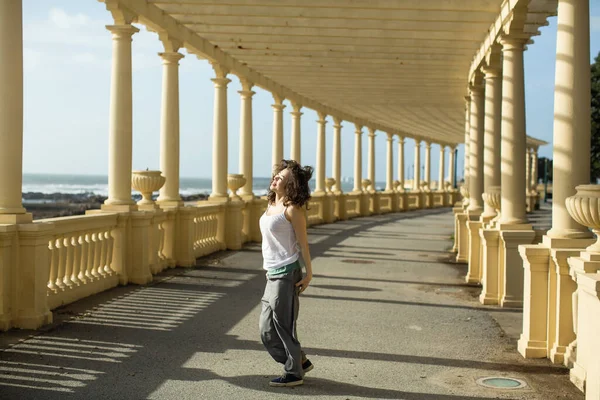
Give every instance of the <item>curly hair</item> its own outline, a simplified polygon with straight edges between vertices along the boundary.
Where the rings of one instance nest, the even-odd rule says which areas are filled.
[[[291,172],[285,186],[286,196],[284,200],[284,206],[294,205],[300,207],[301,207],[308,203],[310,197],[310,189],[308,183],[313,173],[313,168],[310,166],[306,166],[302,167],[299,163],[293,160],[281,160],[281,162],[274,166],[271,182],[272,183],[275,176],[282,171],[287,169]],[[270,190],[268,191],[267,196],[269,203],[274,203],[276,195],[274,191]]]

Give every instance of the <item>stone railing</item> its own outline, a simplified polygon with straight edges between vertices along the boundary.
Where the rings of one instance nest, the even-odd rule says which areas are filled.
[[[310,202],[309,200],[307,215],[307,222],[308,226],[310,226],[318,224],[323,223],[324,220],[323,215],[324,197],[320,196],[312,196]]]
[[[407,192],[406,195],[407,205],[406,209],[411,210],[421,208],[422,202],[421,197],[422,199],[422,193],[418,192]]]
[[[357,217],[361,215],[361,201],[362,193],[352,192],[345,195],[346,199],[346,212],[347,218],[353,218]]]
[[[224,206],[217,204],[211,204],[207,202],[207,204],[200,204],[196,207],[196,212],[193,221],[194,226],[193,247],[194,257],[197,258],[214,252],[223,248],[224,241],[223,236],[224,228]]]
[[[117,273],[112,266],[114,246],[113,231],[117,228],[118,214],[104,214],[100,215],[76,216],[41,220],[37,223],[51,223],[55,226],[48,243],[49,254],[48,299],[48,309],[53,309],[61,305],[70,303],[118,285],[118,278]]]

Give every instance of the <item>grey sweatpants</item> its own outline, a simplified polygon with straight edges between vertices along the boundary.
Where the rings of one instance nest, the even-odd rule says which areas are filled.
[[[302,359],[302,350],[296,334],[296,324],[299,308],[298,292],[295,284],[302,279],[302,269],[296,269],[288,273],[271,277],[267,276],[267,281],[264,294],[262,298],[262,309],[259,324],[260,333],[263,344],[274,360],[284,365],[285,372],[303,378]]]

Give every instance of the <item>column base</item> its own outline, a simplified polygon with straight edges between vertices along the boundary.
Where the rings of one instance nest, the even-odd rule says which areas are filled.
[[[29,316],[20,316],[14,319],[13,325],[15,328],[35,330],[45,325],[53,323],[53,315],[51,311],[49,311],[41,315]]]
[[[499,275],[501,275],[501,295],[500,306],[510,308],[523,308],[524,273],[523,266],[523,261],[518,249],[519,245],[531,244],[535,235],[530,224],[526,224],[512,225],[508,226],[500,224],[500,234],[502,246],[500,250],[502,254],[501,258],[502,262],[499,266]]]
[[[500,302],[500,306],[504,308],[522,308],[523,306],[523,300],[517,297],[511,296],[503,296]]]
[[[112,204],[108,204],[104,203],[106,204],[102,204],[100,210],[106,212],[127,212],[136,211],[139,209],[138,208],[137,204],[125,205]]]
[[[565,355],[567,350],[567,346],[559,346],[556,345],[551,349],[550,353],[550,357],[549,357],[552,362],[556,364],[563,364],[565,359]]]
[[[570,380],[580,391],[585,392],[587,375],[586,370],[576,362],[575,362],[572,369],[570,371]]]
[[[521,336],[517,343],[517,347],[518,351],[523,357],[528,359],[533,358],[546,358],[547,354],[546,341],[537,341],[527,340],[521,333]]]
[[[0,214],[0,224],[25,224],[33,222],[32,214],[24,212],[25,213],[5,214]]]
[[[157,205],[161,208],[166,208],[183,207],[184,205],[184,201],[182,200],[157,200]]]
[[[216,195],[212,194],[206,199],[208,200],[201,200],[197,202],[202,205],[204,201],[207,201],[213,203],[227,203],[229,200],[229,196],[225,195]]]
[[[483,304],[488,305],[496,305],[500,302],[499,295],[498,279],[499,249],[499,233],[496,229],[480,229],[481,247],[481,275],[482,291],[479,297],[479,301]]]

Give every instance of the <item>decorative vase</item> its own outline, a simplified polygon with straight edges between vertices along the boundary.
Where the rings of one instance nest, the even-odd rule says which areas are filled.
[[[399,187],[401,183],[399,180],[394,180],[393,183],[393,187],[395,191],[399,191]]]
[[[153,205],[152,193],[161,189],[166,180],[165,177],[161,175],[161,171],[155,170],[148,170],[142,171],[138,170],[136,171],[132,171],[132,188],[140,192],[143,198],[136,203],[139,205]]]
[[[328,193],[332,193],[332,188],[336,181],[334,178],[330,178],[330,177],[325,179],[325,185]]]
[[[228,187],[231,191],[230,197],[233,199],[241,199],[237,194],[237,190],[238,190],[245,185],[246,181],[246,179],[243,174],[228,174],[227,179]]]
[[[481,195],[485,203],[496,211],[496,217],[492,220],[497,222],[500,218],[501,202],[501,186],[489,186],[487,191]]]
[[[586,251],[592,253],[600,253],[600,185],[595,185],[589,184],[576,186],[576,194],[566,199],[566,207],[571,217],[577,222],[590,228],[596,236],[597,240],[594,244],[586,248]]]
[[[362,185],[363,191],[367,191],[367,189],[371,184],[371,180],[369,179],[362,179]]]

